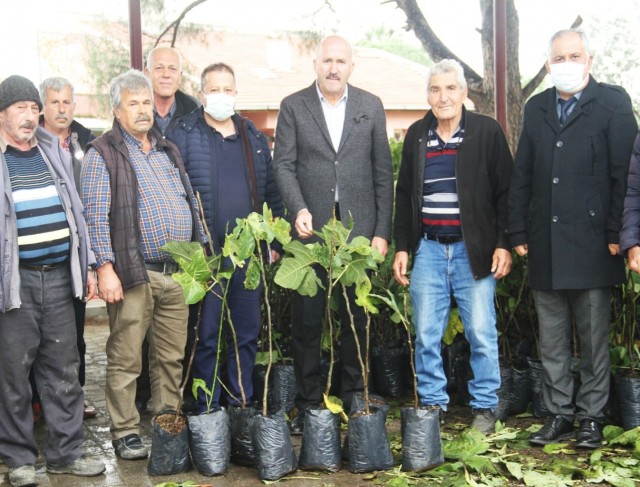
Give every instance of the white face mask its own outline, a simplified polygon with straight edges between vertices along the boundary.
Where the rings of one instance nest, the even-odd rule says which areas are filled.
[[[227,120],[235,113],[234,109],[235,103],[235,97],[224,93],[213,93],[205,95],[206,105],[203,110],[216,120],[221,122]]]
[[[572,94],[578,92],[582,86],[586,83],[588,76],[584,77],[583,75],[586,64],[582,64],[573,62],[561,62],[563,63],[549,64],[552,83],[560,92]]]

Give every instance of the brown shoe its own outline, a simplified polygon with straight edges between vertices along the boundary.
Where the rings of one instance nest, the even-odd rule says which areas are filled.
[[[92,406],[87,404],[88,403],[84,403],[83,418],[86,419],[92,418],[96,417],[98,413],[96,409]]]

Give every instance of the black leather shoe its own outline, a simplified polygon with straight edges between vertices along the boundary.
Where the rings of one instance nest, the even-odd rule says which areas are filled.
[[[552,443],[557,443],[561,441],[573,438],[575,433],[574,432],[573,423],[558,414],[556,417],[548,419],[544,426],[537,432],[532,434],[529,440],[531,444],[538,445],[546,445]]]
[[[576,447],[581,448],[595,449],[602,446],[602,428],[601,424],[594,420],[588,419],[581,419],[576,439]]]
[[[304,411],[299,411],[297,415],[292,419],[289,426],[290,434],[295,436],[303,434],[304,426],[304,418],[305,414]]]

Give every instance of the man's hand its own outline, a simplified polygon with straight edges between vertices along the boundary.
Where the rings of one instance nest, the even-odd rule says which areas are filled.
[[[273,264],[277,263],[280,260],[281,256],[279,252],[275,250],[272,249],[270,253],[271,258],[270,263]]]
[[[637,273],[640,273],[640,246],[637,245],[629,249],[627,254],[628,264],[629,269]]]
[[[620,250],[619,244],[608,243],[608,247],[610,254],[614,256],[619,254]]]
[[[97,268],[98,282],[98,287],[99,297],[109,304],[114,304],[124,299],[123,291],[120,280],[114,270],[111,262],[108,262]]]
[[[310,212],[305,208],[298,212],[295,222],[295,228],[298,234],[301,239],[307,239],[313,235],[312,216]]]
[[[404,287],[409,286],[409,280],[406,275],[407,274],[408,260],[408,253],[405,251],[399,251],[395,254],[393,266],[393,271],[394,277],[399,284]]]
[[[528,254],[528,244],[525,244],[514,247],[514,249],[519,256],[524,256]]]
[[[371,246],[377,249],[383,257],[387,257],[386,256],[388,252],[388,242],[383,238],[374,236],[371,241]]]
[[[505,249],[500,248],[496,248],[493,254],[491,272],[494,273],[494,279],[500,279],[508,275],[511,269],[512,264],[512,260],[510,251]]]
[[[86,301],[89,301],[93,299],[96,295],[97,288],[96,281],[94,277],[94,274],[92,269],[88,269],[87,280],[87,292]]]

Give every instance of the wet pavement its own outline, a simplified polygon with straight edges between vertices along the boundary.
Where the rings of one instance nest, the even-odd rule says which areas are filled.
[[[97,477],[83,478],[66,475],[50,475],[46,473],[44,461],[41,455],[36,464],[38,486],[46,487],[151,487],[164,482],[184,482],[188,480],[196,482],[201,486],[230,487],[258,486],[263,484],[258,478],[256,469],[231,465],[226,476],[212,477],[201,476],[195,469],[182,474],[165,477],[152,477],[147,474],[147,460],[129,461],[116,459],[112,446],[104,392],[106,368],[105,346],[109,331],[104,307],[95,306],[88,311],[88,317],[85,329],[85,339],[87,343],[85,400],[99,411],[98,416],[84,421],[85,438],[84,451],[89,455],[100,459],[107,465],[105,474]],[[372,486],[371,482],[364,479],[365,474],[353,474],[346,470],[333,474],[326,474],[299,471],[287,477],[286,486],[291,487],[316,486],[320,487],[339,486],[357,487],[367,485]],[[150,446],[152,413],[146,412],[141,417],[141,435],[146,445]],[[44,421],[35,424],[37,442],[41,449],[46,437],[46,426]],[[0,462],[0,487],[9,486],[6,466]],[[299,453],[301,437],[292,437],[295,450]]]

